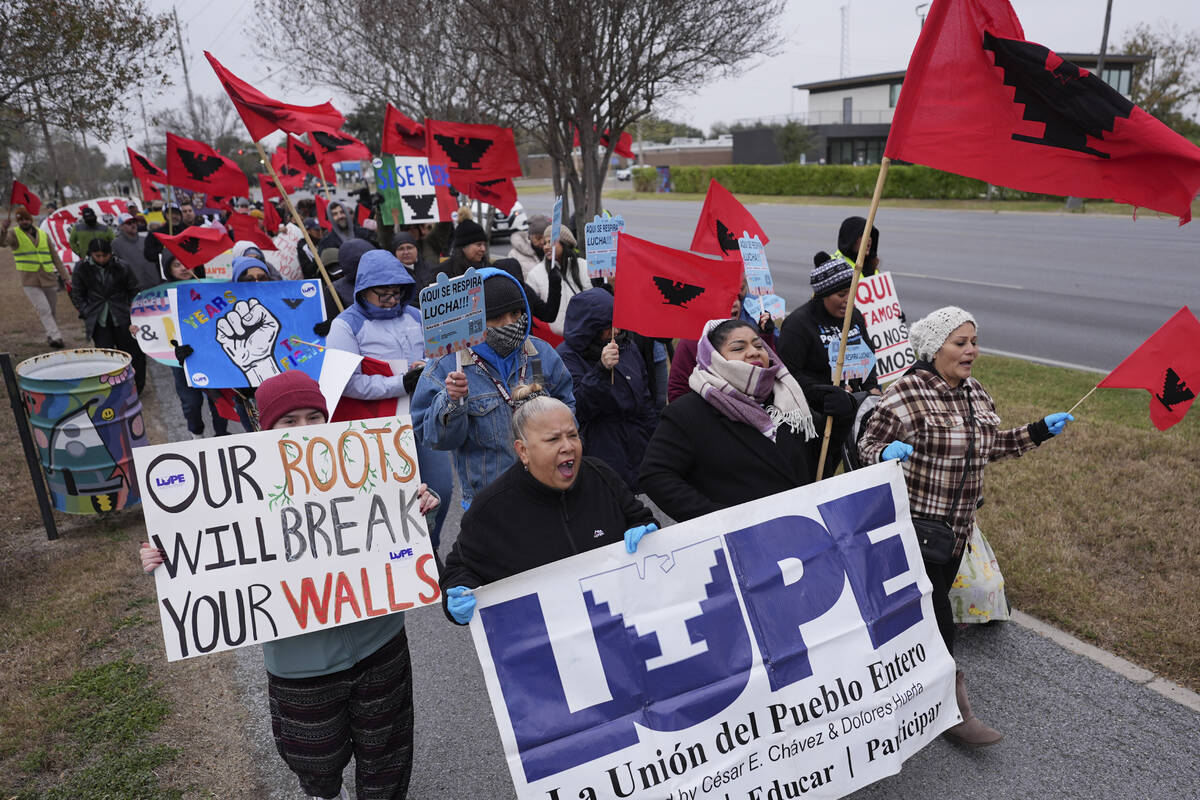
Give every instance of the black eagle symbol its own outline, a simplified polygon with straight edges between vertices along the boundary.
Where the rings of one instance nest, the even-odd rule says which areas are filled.
[[[719,246],[723,253],[740,251],[737,237],[718,219],[716,222],[716,233]]]
[[[281,299],[289,308],[293,310],[297,308],[304,302],[304,298],[289,298],[285,297]]]
[[[982,48],[994,52],[996,65],[1004,70],[1004,85],[1015,87],[1014,102],[1024,105],[1023,119],[1046,124],[1042,138],[1012,133],[1013,140],[1066,149],[1108,159],[1110,155],[1087,145],[1088,136],[1102,140],[1104,132],[1113,130],[1116,118],[1128,118],[1135,105],[1094,74],[1087,73],[1071,62],[1063,61],[1051,69],[1046,64],[1050,51],[1046,48],[1029,42],[995,37],[985,31]]]
[[[406,215],[406,221],[414,221],[433,218],[432,209],[433,205],[436,200],[436,194],[428,194],[424,195],[404,196],[403,199],[412,212],[412,215]]]
[[[1165,373],[1162,394],[1154,396],[1171,412],[1173,405],[1194,399],[1195,395],[1193,391],[1187,387],[1186,382],[1180,378],[1173,368],[1168,368]]]
[[[434,134],[435,139],[449,158],[454,162],[457,169],[466,170],[476,169],[478,163],[493,144],[493,140],[470,137],[457,138],[440,134]]]
[[[665,304],[686,308],[688,302],[698,297],[706,291],[704,287],[685,283],[681,281],[673,281],[668,278],[653,275],[653,280],[661,294],[665,299]]]
[[[195,237],[188,237],[178,241],[178,246],[185,251],[192,254],[196,254],[199,252],[201,245],[201,241]]]
[[[160,169],[150,162],[143,156],[140,154],[134,154],[134,157],[141,166],[144,171],[153,176],[158,176],[162,174]]]
[[[224,160],[219,156],[214,156],[190,151],[179,147],[177,151],[185,168],[193,179],[199,181],[206,181],[224,165]]]
[[[316,165],[316,157],[312,150],[298,145],[293,145],[293,149],[299,156],[303,160],[306,165],[311,167]]]
[[[278,168],[277,172],[281,175],[288,177],[293,177],[302,174],[301,171],[285,164]]]
[[[416,150],[424,150],[425,144],[425,138],[423,133],[414,129],[412,130],[406,128],[399,123],[392,123],[396,132],[401,138],[406,147]]]
[[[321,131],[312,131],[311,134],[317,143],[325,150],[334,150],[356,143],[353,139],[343,137],[333,134]]]

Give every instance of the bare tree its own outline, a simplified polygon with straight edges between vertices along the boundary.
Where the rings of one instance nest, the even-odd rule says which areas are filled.
[[[1200,33],[1187,30],[1166,22],[1160,22],[1157,29],[1141,22],[1127,34],[1120,47],[1121,52],[1152,55],[1152,62],[1134,66],[1129,94],[1132,100],[1146,111],[1181,133],[1194,135],[1200,132],[1195,118],[1200,91]]]
[[[577,228],[600,210],[602,187],[617,138],[635,122],[649,115],[658,101],[732,74],[748,60],[777,51],[776,20],[783,9],[783,0],[611,0],[586,6],[553,0],[460,0],[450,34],[454,54],[470,53],[487,72],[474,77],[489,87],[488,104],[497,114],[537,136],[556,166],[556,191],[570,191]],[[574,158],[573,145],[577,130],[580,144],[579,163]],[[611,132],[607,146],[599,143],[606,130]]]

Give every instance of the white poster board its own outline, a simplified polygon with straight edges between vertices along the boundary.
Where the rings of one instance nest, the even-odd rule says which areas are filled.
[[[856,293],[855,306],[864,316],[868,333],[877,361],[876,365],[878,381],[882,385],[898,379],[916,360],[916,354],[909,341],[908,330],[902,318],[903,314],[890,271],[861,278]]]

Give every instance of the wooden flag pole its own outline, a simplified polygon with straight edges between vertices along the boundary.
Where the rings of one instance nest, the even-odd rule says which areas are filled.
[[[855,303],[857,287],[859,282],[864,261],[869,250],[873,225],[890,163],[889,157],[883,157],[865,225],[856,257],[846,310],[844,316],[838,356],[832,380],[834,387],[840,387],[849,330]],[[827,416],[816,476],[817,481],[822,479],[831,436],[833,420],[831,416]]]
[[[1069,409],[1068,414],[1072,413],[1087,399],[1099,388],[1099,384],[1097,384],[1082,398],[1073,406]]]
[[[261,161],[265,165],[275,184],[285,204],[290,215],[300,229],[303,236],[314,257],[321,275],[332,296],[333,301],[339,312],[344,311],[344,306],[322,261],[315,244],[309,235],[300,216],[291,202],[273,165],[268,159],[260,142],[255,140],[255,145],[259,153]]]

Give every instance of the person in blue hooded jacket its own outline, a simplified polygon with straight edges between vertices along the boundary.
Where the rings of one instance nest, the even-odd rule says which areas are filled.
[[[537,385],[575,411],[575,402],[571,376],[558,354],[544,341],[530,335],[530,311],[520,283],[505,271],[489,267],[476,271],[484,280],[484,298],[487,317],[487,340],[483,343],[443,357],[424,371],[413,395],[411,408],[414,424],[428,446],[453,452],[465,508],[469,506],[475,494],[506,471],[516,460],[510,433],[514,391],[518,385]]]
[[[413,277],[395,256],[384,250],[373,249],[362,255],[356,266],[353,302],[332,321],[325,343],[331,348],[387,361],[392,367],[392,375],[365,374],[360,363],[343,391],[344,396],[363,400],[402,399],[398,413],[403,413],[425,365],[424,341],[420,313],[412,304],[416,288]],[[413,424],[421,479],[440,497],[446,499],[439,508],[429,532],[435,552],[440,544],[440,531],[446,515],[453,486],[450,456],[425,445],[420,427]]]
[[[614,296],[602,288],[591,288],[575,295],[569,300],[564,321],[564,341],[555,348],[572,376],[577,418],[585,455],[602,459],[636,492],[638,471],[648,442],[657,424],[658,414],[648,388],[649,380],[645,363],[634,341],[623,331],[614,331],[612,324]]]

